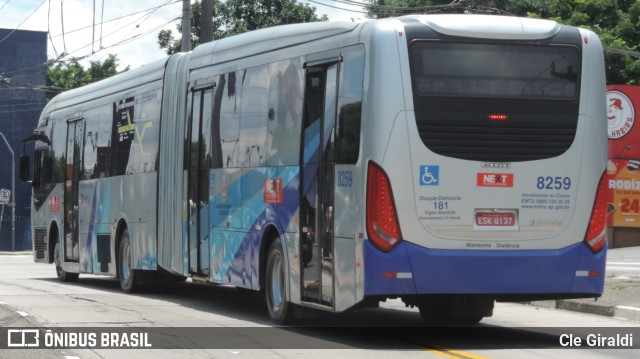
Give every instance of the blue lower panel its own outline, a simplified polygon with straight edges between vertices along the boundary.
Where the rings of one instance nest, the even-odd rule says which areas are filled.
[[[365,295],[441,294],[529,294],[570,293],[602,293],[604,283],[606,258],[606,250],[594,256],[583,243],[556,250],[498,251],[456,250],[436,250],[424,248],[405,241],[388,253],[381,252],[365,241]]]

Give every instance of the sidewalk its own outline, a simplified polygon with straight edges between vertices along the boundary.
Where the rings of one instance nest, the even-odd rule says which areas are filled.
[[[598,299],[579,299],[531,302],[530,304],[536,306],[581,312],[618,318],[627,320],[640,321],[640,247],[609,249],[607,255],[607,265],[604,294]]]

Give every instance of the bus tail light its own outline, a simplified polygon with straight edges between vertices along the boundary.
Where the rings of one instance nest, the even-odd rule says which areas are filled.
[[[497,113],[493,114],[488,114],[487,117],[489,120],[496,121],[505,121],[509,119],[509,116],[506,114],[500,114]]]
[[[366,198],[367,202],[366,213],[367,231],[369,239],[375,247],[384,252],[390,252],[402,239],[397,213],[389,178],[381,167],[373,162],[369,162],[367,182],[367,194]]]
[[[607,206],[608,205],[607,190],[607,184],[606,175],[603,174],[599,182],[591,216],[584,241],[585,243],[593,253],[598,253],[604,248],[606,241]]]

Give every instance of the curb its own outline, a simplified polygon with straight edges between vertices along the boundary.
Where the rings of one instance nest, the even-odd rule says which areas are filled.
[[[636,321],[640,321],[640,308],[624,306],[616,306],[615,309],[614,313],[614,317],[622,319],[624,319]]]
[[[0,251],[0,255],[33,255],[33,251],[13,251],[15,252],[9,251]]]
[[[640,308],[625,306],[611,306],[565,300],[557,300],[555,301],[538,301],[530,302],[529,305],[545,308],[563,310],[603,316],[632,321],[640,321]]]

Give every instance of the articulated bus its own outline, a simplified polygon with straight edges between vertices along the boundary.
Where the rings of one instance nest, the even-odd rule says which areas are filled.
[[[25,142],[35,142],[35,160],[21,159],[22,176],[33,181],[32,231],[35,262],[54,263],[60,281],[75,281],[83,273],[118,277],[123,291],[132,292],[150,276],[214,283],[264,292],[270,317],[277,323],[291,322],[300,306],[336,313],[394,298],[418,309],[424,320],[475,323],[492,314],[495,302],[561,298],[598,297],[603,291],[606,249],[606,189],[602,184],[607,164],[607,135],[603,49],[595,33],[545,20],[501,16],[461,15],[416,15],[358,23],[332,22],[284,25],[222,39],[55,97],[44,109],[36,130]]]

